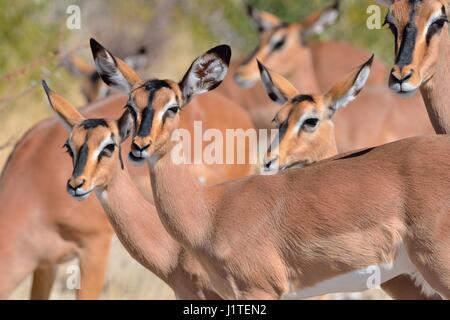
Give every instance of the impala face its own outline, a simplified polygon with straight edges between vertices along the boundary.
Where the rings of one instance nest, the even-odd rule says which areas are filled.
[[[448,37],[448,14],[450,7],[450,2],[447,0],[399,0],[397,1],[386,1],[390,6],[389,11],[386,17],[386,23],[393,33],[395,40],[395,54],[396,52],[395,65],[390,73],[389,85],[392,90],[400,94],[411,94],[417,91],[421,85],[431,79],[435,72],[435,67],[438,61],[440,43],[443,37]]]
[[[301,23],[284,23],[277,17],[267,12],[257,10],[249,6],[248,13],[260,34],[260,41],[258,46],[250,56],[241,63],[234,76],[235,81],[242,87],[251,87],[260,79],[257,61],[258,60],[271,69],[276,70],[281,74],[287,74],[293,70],[300,67],[297,63],[297,61],[309,61],[311,54],[309,47],[305,44],[305,39],[308,35],[321,33],[325,27],[335,22],[339,14],[338,0],[333,5],[314,14]],[[293,60],[293,53],[297,58],[297,60]]]
[[[231,55],[231,49],[225,45],[218,46],[210,50],[195,60],[181,81],[177,82],[170,80],[155,80],[142,81],[132,69],[121,60],[115,57],[93,39],[91,39],[91,47],[98,72],[102,78],[108,85],[116,87],[126,92],[129,96],[127,107],[134,121],[134,127],[133,140],[129,157],[132,161],[139,163],[153,156],[160,156],[167,153],[172,132],[179,126],[181,109],[196,95],[204,93],[214,89],[222,82],[226,75]]]
[[[50,104],[59,117],[65,128],[69,131],[70,135],[64,146],[73,161],[73,170],[72,175],[67,183],[67,191],[73,197],[79,200],[84,200],[97,188],[105,188],[111,180],[111,174],[121,160],[120,149],[120,145],[128,135],[132,125],[132,120],[128,111],[117,121],[110,121],[102,119],[86,119],[69,103],[60,96],[50,90],[44,81],[43,86],[47,94]]]
[[[270,71],[258,62],[261,75],[261,79],[270,98],[282,107],[273,120],[274,124],[279,130],[278,135],[266,153],[264,160],[264,171],[271,171],[287,169],[294,166],[302,167],[334,155],[337,153],[334,128],[332,117],[337,110],[345,106],[355,98],[363,88],[369,76],[373,59],[373,55],[371,59],[358,68],[345,79],[337,84],[327,93],[323,95],[318,94],[310,95],[299,94],[297,90],[284,78],[278,74]]]

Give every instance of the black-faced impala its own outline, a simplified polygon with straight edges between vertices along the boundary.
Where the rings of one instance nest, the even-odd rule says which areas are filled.
[[[265,156],[263,171],[286,170],[292,168],[304,167],[338,154],[336,146],[333,119],[336,112],[351,102],[362,89],[368,77],[373,60],[373,56],[369,61],[359,67],[344,79],[334,85],[330,91],[325,94],[300,94],[297,90],[287,79],[259,64],[262,81],[270,98],[274,99],[281,107],[273,121],[279,130],[279,135],[268,149]],[[382,289],[395,299],[440,299],[440,295],[423,293],[420,286],[416,285],[414,278],[406,274],[396,277],[382,284]],[[338,103],[330,104],[330,101],[336,100],[336,95],[340,95],[344,91],[353,92],[340,99]],[[291,298],[297,298],[295,292],[285,296]],[[353,86],[353,90],[349,90],[349,86]]]
[[[386,19],[386,23],[392,31],[395,41],[395,64],[390,74],[389,85],[392,90],[401,95],[411,95],[420,89],[423,98],[431,121],[437,133],[450,133],[450,108],[449,104],[450,90],[450,40],[448,22],[448,18],[450,10],[450,0],[426,0],[418,1],[400,0],[396,1],[385,0],[381,2],[390,6]]]

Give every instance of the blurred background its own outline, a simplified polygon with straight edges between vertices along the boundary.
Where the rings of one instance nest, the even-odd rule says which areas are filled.
[[[35,123],[52,115],[40,85],[41,78],[47,79],[54,90],[61,93],[74,103],[81,106],[85,101],[80,91],[82,77],[74,77],[60,62],[70,54],[76,55],[93,65],[88,45],[90,37],[94,37],[120,58],[132,55],[145,46],[149,62],[139,73],[144,77],[157,77],[179,79],[194,58],[212,46],[221,43],[226,43],[232,46],[235,61],[245,57],[257,44],[258,36],[246,14],[245,4],[251,4],[257,8],[274,13],[287,22],[300,21],[313,12],[331,4],[334,0],[227,0],[221,1],[199,0],[88,0],[16,0],[2,0],[0,6],[0,169],[3,166],[16,141]],[[119,242],[114,239],[107,279],[102,298],[107,299],[156,299],[173,298],[172,292],[154,276],[135,263],[122,248]],[[387,62],[393,49],[391,37],[386,30],[367,30],[367,7],[376,1],[360,0],[342,0],[341,15],[338,21],[316,40],[322,41],[333,40],[348,42],[373,52]],[[70,30],[65,26],[69,15],[66,11],[69,5],[79,5],[81,12],[81,29]],[[74,294],[65,288],[65,267],[59,269],[59,280],[52,293],[52,298],[73,298]],[[28,279],[13,295],[13,299],[28,298],[30,281]],[[375,290],[362,296],[366,298],[387,298],[379,291]],[[350,295],[345,298],[361,298],[361,295]]]

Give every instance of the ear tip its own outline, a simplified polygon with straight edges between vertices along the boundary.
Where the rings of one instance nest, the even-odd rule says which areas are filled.
[[[41,82],[42,86],[47,94],[48,93],[51,91],[51,90],[48,85],[46,81],[42,79]]]
[[[104,47],[97,41],[93,38],[90,38],[90,46],[92,53],[94,56],[95,57],[99,51],[104,50]]]
[[[265,66],[257,59],[256,58],[258,66],[260,73],[261,73],[266,70]]]
[[[217,46],[209,50],[207,53],[212,53],[219,57],[221,59],[227,64],[229,64],[231,59],[232,51],[230,46],[225,44],[223,44],[218,46]]]
[[[367,61],[365,65],[370,66],[373,64],[375,56],[375,54],[372,54],[372,55],[368,61]]]

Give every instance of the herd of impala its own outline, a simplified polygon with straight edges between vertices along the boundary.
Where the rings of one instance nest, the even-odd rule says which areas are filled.
[[[170,286],[179,299],[300,299],[332,293],[368,290],[368,267],[378,270],[381,288],[395,299],[450,299],[450,138],[446,135],[450,130],[450,44],[448,24],[450,0],[383,0],[389,8],[386,21],[395,39],[395,66],[390,70],[370,54],[346,44],[332,42],[309,44],[307,38],[333,24],[339,14],[339,1],[301,22],[287,23],[270,13],[249,8],[247,12],[261,35],[257,50],[239,65],[229,66],[232,51],[226,44],[214,47],[193,61],[180,81],[141,78],[131,64],[115,56],[93,38],[90,43],[97,75],[84,66],[92,87],[83,91],[90,104],[79,110],[43,83],[49,102],[59,121],[48,119],[37,124],[17,143],[0,177],[0,298],[7,298],[28,275],[33,274],[31,299],[48,299],[58,265],[74,258],[79,258],[81,288],[76,292],[79,299],[99,298],[104,281],[111,238],[115,233],[132,257]],[[170,155],[175,143],[170,137],[180,128],[193,132],[195,121],[224,135],[227,129],[265,129],[277,126],[279,134],[267,150],[259,168],[250,164],[175,164]],[[117,90],[100,99],[100,80]],[[72,161],[60,150],[63,144]],[[411,95],[420,89],[421,97]]]

